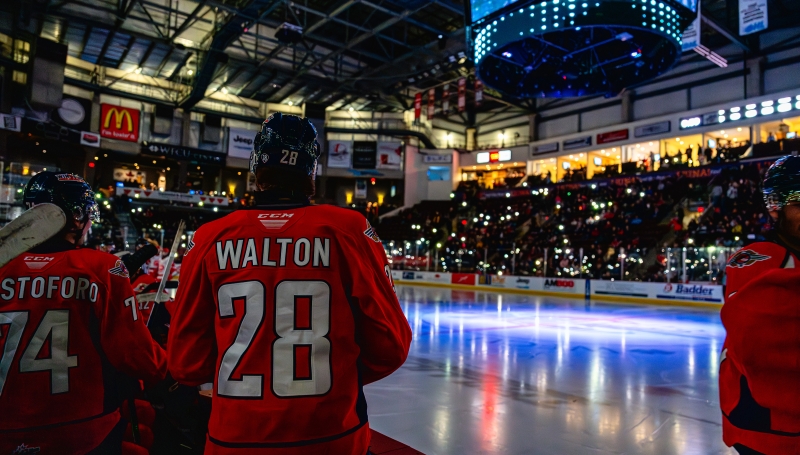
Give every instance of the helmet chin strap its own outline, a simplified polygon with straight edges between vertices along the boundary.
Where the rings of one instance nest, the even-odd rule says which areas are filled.
[[[777,236],[783,244],[796,252],[800,252],[800,232],[791,232],[790,227],[786,225],[786,219],[783,210],[778,210],[778,219],[776,220],[774,225]]]
[[[88,214],[74,213],[72,217],[73,222],[70,226],[65,228],[64,234],[71,235],[75,235],[75,244],[81,244],[83,239],[85,238],[91,226]]]

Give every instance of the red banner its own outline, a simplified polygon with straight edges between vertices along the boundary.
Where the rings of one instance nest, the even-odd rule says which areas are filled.
[[[468,285],[473,286],[476,284],[476,280],[477,274],[459,273],[453,273],[451,276],[451,280],[452,284]]]
[[[466,107],[466,78],[462,78],[458,80],[458,112],[464,112]]]
[[[428,95],[427,117],[430,121],[434,116],[435,112],[435,88],[434,90],[433,88],[429,90]]]
[[[445,116],[449,115],[449,111],[450,105],[449,107],[450,95],[450,88],[449,84],[445,84],[443,87],[442,104],[443,113]]]
[[[475,82],[475,104],[476,106],[480,106],[482,104],[483,100],[483,84],[480,80],[476,79]]]
[[[106,104],[101,104],[100,133],[102,137],[133,142],[138,142],[139,136],[139,132],[140,114],[139,110]]]
[[[625,140],[629,138],[629,129],[622,129],[624,130],[619,130],[603,133],[597,135],[597,144],[602,144]]]
[[[422,94],[418,92],[415,96],[414,108],[415,110],[415,121],[417,121],[418,122],[421,116]]]

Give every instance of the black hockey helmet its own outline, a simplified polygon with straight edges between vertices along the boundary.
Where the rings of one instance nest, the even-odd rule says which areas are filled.
[[[767,171],[762,185],[762,189],[765,205],[769,211],[778,211],[783,209],[788,203],[800,202],[800,156],[787,155],[775,161]]]
[[[316,141],[317,135],[316,128],[308,119],[276,112],[263,122],[261,130],[255,137],[254,146],[250,159],[250,170],[254,175],[262,167],[277,167],[296,170],[301,174],[313,177],[316,171],[317,161],[320,155],[320,144]]]
[[[89,185],[79,176],[69,173],[60,173],[45,171],[37,174],[31,178],[25,188],[23,195],[23,201],[28,208],[44,203],[52,203],[61,208],[67,216],[71,216],[77,221],[82,222],[90,220],[95,222],[99,221],[99,212],[94,193]]]

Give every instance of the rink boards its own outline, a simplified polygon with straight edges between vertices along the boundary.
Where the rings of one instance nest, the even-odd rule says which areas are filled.
[[[721,305],[724,301],[723,286],[706,284],[660,283],[595,280],[573,278],[550,278],[504,275],[482,275],[470,273],[454,273],[393,270],[392,277],[397,284],[428,285],[461,288],[474,288],[488,290],[492,289],[515,292],[570,297],[583,296],[591,299],[665,304],[674,303],[710,306]]]

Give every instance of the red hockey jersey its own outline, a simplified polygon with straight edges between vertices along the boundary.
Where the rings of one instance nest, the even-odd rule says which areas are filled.
[[[800,454],[800,334],[800,263],[795,255],[776,243],[759,242],[750,245],[731,256],[726,269],[728,280],[725,303],[720,314],[727,333],[721,357],[720,374],[720,400],[723,417],[723,439],[727,445],[740,444],[764,454]]]
[[[362,386],[389,375],[404,363],[411,340],[411,330],[396,297],[387,260],[379,238],[364,217],[353,211],[329,206],[308,206],[282,210],[241,210],[198,229],[183,261],[182,277],[172,315],[167,353],[170,372],[175,379],[191,386],[213,381],[212,411],[206,453],[355,454],[366,454],[369,438],[366,409]]]
[[[0,410],[0,454],[10,453],[21,447],[44,453],[83,453],[96,447],[108,434],[120,419],[115,376],[120,371],[132,377],[156,382],[166,375],[166,357],[164,351],[154,343],[138,312],[127,271],[118,257],[90,249],[69,248],[63,252],[22,254],[0,270]]]

